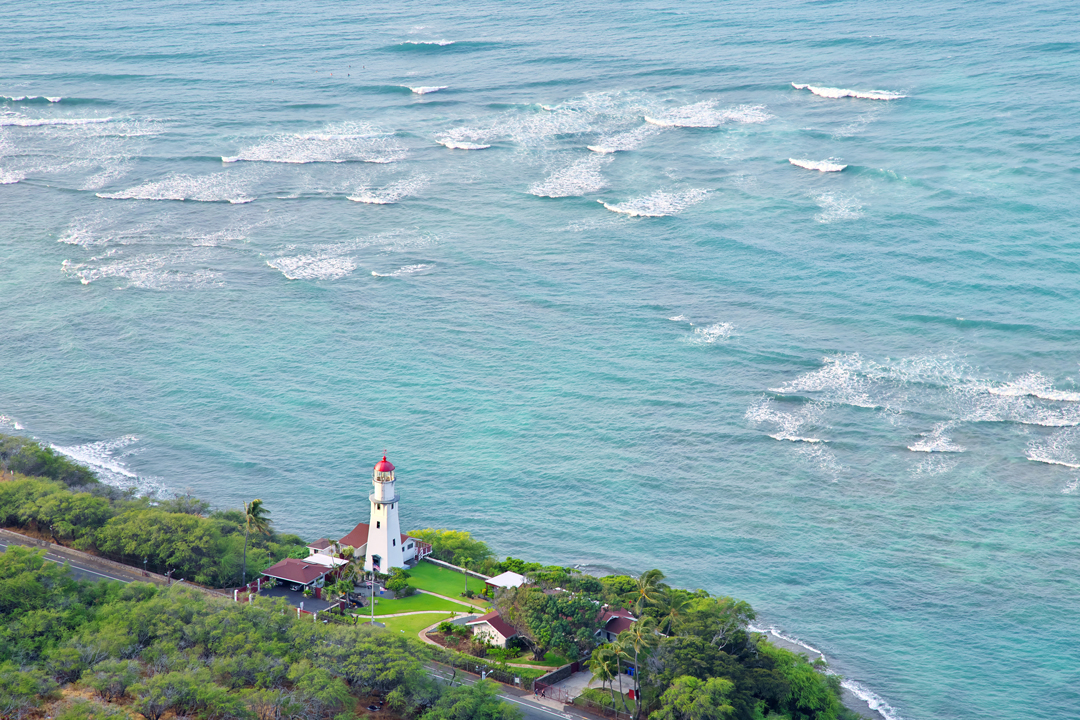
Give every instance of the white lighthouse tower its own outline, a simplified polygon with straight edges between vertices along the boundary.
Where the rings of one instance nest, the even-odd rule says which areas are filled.
[[[395,567],[405,567],[398,511],[399,497],[396,492],[395,485],[394,466],[386,458],[384,453],[383,459],[374,466],[373,479],[373,491],[369,498],[371,504],[364,569],[368,571],[373,569],[385,574]]]

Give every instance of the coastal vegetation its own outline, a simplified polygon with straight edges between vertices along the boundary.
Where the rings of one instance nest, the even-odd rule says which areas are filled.
[[[261,501],[250,503],[254,512],[237,510],[211,511],[207,503],[186,496],[160,501],[144,497],[100,483],[91,471],[26,438],[0,435],[0,470],[6,478],[0,485],[0,526],[17,529],[81,550],[142,567],[161,573],[172,571],[172,576],[212,587],[238,586],[246,573],[252,577],[284,557],[307,555],[306,544],[299,536],[274,532]]]
[[[573,660],[586,664],[603,686],[586,693],[582,701],[627,711],[637,720],[847,720],[858,717],[840,703],[840,679],[823,665],[773,645],[749,628],[756,614],[745,601],[669,586],[660,570],[595,578],[571,568],[496,557],[486,544],[461,531],[427,529],[409,534],[432,544],[434,556],[493,575],[510,570],[526,576],[528,584],[496,592],[491,604],[518,634],[507,649],[487,647],[463,627],[444,622],[438,628],[442,649],[417,642],[415,633],[467,607],[448,599],[485,590],[483,580],[430,564],[390,574],[387,584],[398,597],[378,601],[376,616],[423,610],[424,614],[382,619],[387,628],[311,621],[281,599],[234,603],[182,586],[75,582],[64,568],[44,561],[42,554],[13,545],[0,555],[0,718],[23,718],[47,702],[54,717],[130,718],[133,710],[152,720],[168,714],[205,718],[348,720],[376,697],[403,718],[427,720],[482,718],[513,720],[517,711],[499,702],[490,684],[448,689],[436,683],[424,666],[434,659],[458,665],[458,651],[485,658],[511,682],[539,677],[545,670],[508,667],[511,662],[552,666]],[[92,473],[30,440],[0,436],[0,524],[140,566],[142,560],[207,585],[228,585],[286,555],[306,556],[306,545],[298,536],[275,533],[260,500],[245,504],[244,510],[212,511],[206,503],[187,496],[159,502],[100,484]],[[632,610],[638,619],[608,644],[597,639],[605,608]]]
[[[55,717],[112,717],[130,719],[136,711],[149,720],[159,720],[168,714],[209,720],[290,718],[297,720],[353,720],[367,703],[382,702],[399,717],[426,720],[465,720],[469,718],[516,720],[520,713],[499,701],[491,684],[449,688],[437,683],[425,667],[438,650],[417,642],[414,635],[371,628],[313,622],[310,615],[298,619],[294,609],[281,600],[258,599],[251,603],[232,603],[179,584],[166,588],[141,583],[75,582],[64,567],[43,561],[43,552],[12,545],[0,557],[0,718],[22,720],[44,705],[58,703]]]

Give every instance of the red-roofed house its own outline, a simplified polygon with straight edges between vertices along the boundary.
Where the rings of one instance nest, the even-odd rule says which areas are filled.
[[[509,639],[515,637],[518,633],[512,626],[501,617],[497,611],[492,611],[472,621],[466,623],[466,626],[471,627],[474,635],[496,646],[505,648]]]
[[[325,576],[334,568],[326,565],[293,558],[285,558],[263,572],[264,576],[274,578],[295,586],[316,588],[322,587]]]
[[[601,628],[594,634],[604,642],[614,642],[620,633],[630,628],[637,618],[627,610],[619,608],[604,607],[600,616]]]

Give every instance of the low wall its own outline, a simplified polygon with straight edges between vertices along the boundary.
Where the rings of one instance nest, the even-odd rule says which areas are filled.
[[[490,577],[452,564],[427,556],[421,562],[428,562],[460,572],[466,573],[472,576],[485,580],[491,579]]]
[[[537,684],[548,685],[552,685],[573,675],[571,663],[566,665],[538,678],[534,682],[534,692]]]

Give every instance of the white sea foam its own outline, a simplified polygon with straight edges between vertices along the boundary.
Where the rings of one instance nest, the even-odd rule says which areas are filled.
[[[446,46],[454,44],[457,41],[442,39],[438,40],[420,41],[409,40],[399,43],[399,45],[435,46]]]
[[[824,224],[829,224],[842,221],[858,219],[863,216],[861,203],[855,198],[832,193],[826,193],[814,198],[822,211],[814,216],[815,221]]]
[[[746,123],[762,123],[774,117],[767,113],[764,105],[741,105],[720,110],[716,108],[717,100],[707,100],[670,110],[655,116],[644,115],[644,119],[647,123],[661,127],[702,128],[712,128],[729,122]]]
[[[789,411],[781,410],[776,402],[768,398],[762,398],[759,402],[749,407],[745,414],[746,420],[755,427],[763,425],[775,428],[776,432],[768,434],[772,439],[815,444],[826,442],[820,439],[799,434],[799,430],[808,425],[815,425],[822,414],[822,407],[814,402],[795,406]]]
[[[339,123],[328,125],[320,132],[275,135],[264,139],[259,143],[240,151],[234,156],[222,156],[222,162],[233,163],[242,161],[293,164],[360,162],[384,164],[397,161],[405,157],[407,151],[393,135],[379,130],[370,125],[358,123]]]
[[[0,169],[0,185],[5,185],[18,183],[26,177],[25,173]]]
[[[33,101],[31,100],[43,99],[51,103],[60,103],[63,97],[55,96],[6,96],[0,95],[0,100],[5,101],[16,102]]]
[[[966,449],[954,443],[945,433],[954,424],[950,422],[938,423],[929,433],[922,433],[922,439],[907,447],[911,451],[932,453],[936,452],[951,453],[963,453]]]
[[[822,368],[806,373],[778,388],[769,388],[773,392],[784,395],[794,395],[813,394],[828,402],[867,408],[879,407],[870,394],[872,383],[868,378],[860,376],[862,357],[857,354],[824,357]]]
[[[535,196],[555,198],[578,196],[596,192],[605,187],[605,181],[601,173],[602,167],[610,162],[609,158],[592,155],[580,159],[551,173],[548,178],[531,186],[529,192]]]
[[[404,266],[391,272],[385,273],[380,273],[376,271],[372,271],[372,276],[379,277],[400,277],[425,272],[435,267],[435,264],[415,264]]]
[[[437,92],[448,88],[450,86],[419,86],[415,87],[407,86],[401,86],[406,87],[415,94],[422,95]]]
[[[905,98],[906,95],[888,91],[878,90],[859,91],[846,89],[817,86],[805,84],[797,84],[793,82],[792,86],[796,89],[801,90],[805,89],[810,91],[814,94],[825,98],[838,99],[848,97],[860,99],[881,100],[893,100]]]
[[[1063,494],[1072,494],[1077,492],[1080,488],[1080,478],[1076,478],[1067,483],[1062,489],[1061,492]]]
[[[839,172],[845,169],[848,165],[836,163],[832,158],[827,160],[819,161],[815,161],[804,159],[799,159],[789,158],[789,163],[796,166],[810,170],[815,170],[821,172]]]
[[[1056,432],[1048,438],[1029,441],[1026,455],[1029,460],[1042,463],[1062,466],[1074,469],[1080,469],[1080,463],[1074,450],[1080,435],[1076,429],[1067,429]]]
[[[901,720],[901,717],[893,707],[878,695],[860,683],[850,679],[845,679],[841,681],[841,686],[846,689],[869,706],[871,710],[876,711],[885,720]]]
[[[365,187],[358,189],[354,194],[347,196],[350,201],[372,204],[394,204],[406,197],[414,195],[426,186],[429,179],[421,174],[413,177],[397,181],[382,188],[375,188]]]
[[[684,315],[679,315],[668,318],[669,320],[677,322],[689,322],[689,319]]]
[[[879,713],[884,720],[901,720],[895,709],[866,687],[855,681],[844,679],[840,685],[845,688],[875,711]],[[828,661],[823,652],[796,637],[791,636],[778,630],[773,626],[763,628],[751,623],[747,628],[753,632],[766,633],[785,642],[795,646],[803,648],[827,663]],[[830,670],[826,670],[826,674],[835,674]]]
[[[629,131],[599,138],[594,144],[586,146],[590,151],[602,154],[609,154],[622,151],[629,151],[637,149],[643,144],[645,140],[661,131],[660,127],[654,125],[646,124]]]
[[[176,174],[159,181],[149,181],[139,186],[121,191],[105,193],[97,192],[98,197],[106,199],[175,200],[181,201],[188,200],[204,202],[227,202],[233,204],[243,204],[252,202],[255,198],[246,187],[248,183],[245,178],[236,177],[227,172],[199,176]]]
[[[122,252],[108,253],[103,257],[96,257],[85,263],[76,263],[66,260],[62,263],[62,272],[66,275],[79,279],[82,284],[87,285],[104,279],[119,278],[127,281],[126,287],[156,291],[192,289],[220,286],[223,276],[220,272],[196,266],[205,263],[205,255],[196,248],[183,248],[167,252],[127,256]]]
[[[136,487],[140,495],[157,496],[165,490],[160,478],[139,475],[128,468],[121,458],[134,454],[135,450],[120,451],[138,442],[138,438],[132,434],[111,440],[94,442],[79,445],[67,446],[49,445],[53,450],[68,457],[88,467],[95,472],[101,481],[112,486],[125,488]]]
[[[998,387],[991,387],[987,390],[992,394],[1007,397],[1020,397],[1029,396],[1052,401],[1080,402],[1080,392],[1064,391],[1054,389],[1051,380],[1039,373],[1029,373],[1014,381]]]
[[[357,267],[357,262],[353,257],[331,253],[318,253],[289,257],[280,257],[266,262],[269,266],[280,271],[288,280],[331,280],[343,278],[351,274]]]
[[[729,339],[734,331],[734,326],[730,323],[716,323],[711,325],[694,327],[693,333],[688,339],[689,343],[702,345],[707,344],[712,344]]]
[[[439,143],[450,149],[471,150],[480,150],[492,147],[488,144],[476,143],[465,141],[454,140],[449,138],[437,140]]]
[[[111,122],[114,119],[110,117],[100,118],[40,118],[16,117],[4,117],[0,116],[0,127],[6,126],[19,127],[64,126],[77,126],[99,124]]]
[[[670,193],[663,191],[657,191],[647,196],[630,200],[622,203],[612,204],[600,201],[603,206],[613,212],[624,214],[633,217],[663,217],[677,214],[687,208],[704,200],[710,191],[705,189],[692,189],[687,191]]]
[[[8,431],[12,430],[17,431],[21,431],[25,429],[21,423],[9,416],[0,414],[0,430],[4,430]]]

